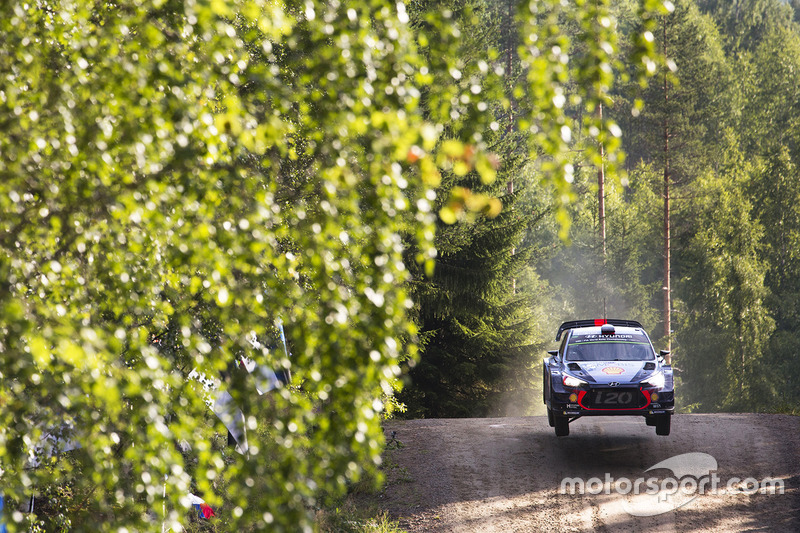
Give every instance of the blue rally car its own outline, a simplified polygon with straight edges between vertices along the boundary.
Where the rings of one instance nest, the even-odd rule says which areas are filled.
[[[644,416],[648,425],[655,426],[657,435],[669,435],[671,418],[674,411],[674,391],[672,366],[664,360],[670,352],[663,350],[657,356],[648,336],[639,322],[614,319],[567,321],[560,326],[555,341],[561,341],[559,349],[550,351],[543,368],[543,394],[550,426],[555,428],[556,436],[568,436],[570,423],[583,416],[610,416],[627,415]]]

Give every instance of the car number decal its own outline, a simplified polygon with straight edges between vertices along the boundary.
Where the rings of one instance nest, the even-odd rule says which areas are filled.
[[[634,394],[630,391],[597,391],[595,395],[595,404],[610,405],[628,405],[632,403],[634,399]]]

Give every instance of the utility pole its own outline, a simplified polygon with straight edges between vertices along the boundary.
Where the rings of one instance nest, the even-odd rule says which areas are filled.
[[[664,71],[663,89],[664,93],[664,120],[663,124],[664,146],[664,178],[663,189],[664,203],[663,226],[664,248],[664,266],[663,291],[664,333],[667,343],[666,349],[671,351],[671,241],[670,234],[671,230],[670,209],[670,163],[669,140],[670,135],[669,126],[669,87],[667,70]],[[667,21],[666,16],[663,20],[663,43],[664,57],[667,53]],[[671,363],[671,356],[667,355],[667,362]]]
[[[598,212],[599,230],[602,248],[602,256],[604,265],[606,258],[606,237],[605,202],[605,195],[604,156],[604,146],[601,140],[599,144],[600,164],[598,170]],[[601,124],[603,119],[603,107],[601,102],[598,106],[598,117]]]
[[[506,30],[506,58],[507,62],[505,75],[508,82],[510,99],[509,116],[507,131],[509,138],[514,132],[515,109],[513,95],[513,91],[511,87],[513,80],[512,76],[513,60],[513,49],[515,41],[514,8],[514,0],[508,0],[507,7]],[[513,178],[509,177],[506,187],[509,197],[514,191],[514,187]],[[516,294],[516,278],[512,278],[511,283],[511,288],[512,294]],[[511,256],[515,255],[515,247],[512,247]]]

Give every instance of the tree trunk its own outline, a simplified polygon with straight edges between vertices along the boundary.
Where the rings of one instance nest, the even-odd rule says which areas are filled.
[[[605,215],[604,166],[604,147],[602,142],[599,142],[599,151],[601,161],[598,170],[598,210],[599,232],[601,241],[603,262],[605,265],[606,253],[606,224]],[[603,118],[603,108],[601,103],[598,107],[599,120],[602,122]]]
[[[665,70],[663,83],[664,97],[664,122],[663,126],[664,136],[664,218],[663,227],[664,249],[663,307],[664,319],[664,335],[666,339],[666,349],[671,351],[671,250],[670,227],[670,163],[669,140],[669,86],[667,73]],[[664,23],[664,55],[667,55],[667,23],[665,18]],[[671,356],[667,355],[667,362],[671,362]]]
[[[509,87],[510,106],[509,113],[508,131],[509,135],[513,134],[514,129],[515,111],[515,107],[512,88],[513,82],[512,72],[514,55],[513,57],[513,51],[515,43],[514,20],[514,0],[508,0],[506,24],[506,44],[507,64],[505,76],[509,81],[508,87]],[[513,194],[514,190],[513,178],[509,178],[506,185],[508,195]],[[511,290],[512,294],[516,294],[516,278],[512,276],[511,283]],[[515,255],[515,248],[512,248],[511,255]]]

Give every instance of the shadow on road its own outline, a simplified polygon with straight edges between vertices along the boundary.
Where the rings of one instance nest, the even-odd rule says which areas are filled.
[[[387,453],[387,485],[376,501],[378,506],[403,522],[410,531],[510,531],[561,530],[566,523],[572,531],[655,528],[660,529],[725,531],[734,530],[798,530],[800,521],[800,418],[758,415],[677,415],[673,422],[673,435],[660,437],[639,418],[581,419],[572,424],[570,437],[556,437],[544,417],[394,421],[387,423],[387,431],[395,431],[402,447]],[[693,451],[712,455],[718,463],[717,472],[722,479],[776,477],[785,481],[784,495],[769,494],[700,496],[689,505],[658,517],[642,518],[626,513],[626,497],[618,494],[560,494],[560,486],[565,477],[632,479],[655,476],[666,477],[671,473],[661,469],[646,471],[664,459]]]

